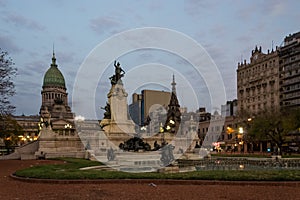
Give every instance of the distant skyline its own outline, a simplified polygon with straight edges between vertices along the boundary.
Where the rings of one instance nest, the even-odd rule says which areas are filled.
[[[26,1],[12,0],[8,1],[0,0],[1,15],[0,20],[0,48],[8,52],[18,70],[18,76],[14,79],[17,94],[12,98],[12,102],[17,108],[15,114],[35,115],[39,113],[41,102],[41,92],[44,74],[48,69],[51,62],[53,42],[58,65],[65,78],[70,104],[72,99],[72,93],[76,74],[84,60],[95,47],[115,34],[135,28],[152,27],[166,28],[180,32],[190,37],[203,46],[217,66],[222,75],[228,100],[236,99],[236,75],[237,63],[245,59],[249,62],[251,51],[256,46],[262,46],[263,52],[281,45],[285,36],[300,31],[299,12],[300,2],[296,0],[279,1],[281,0],[265,1],[260,0],[248,1],[229,0],[221,1],[204,1],[200,0],[170,1],[100,1],[58,0]],[[127,73],[124,80],[129,95],[128,99],[130,104],[131,94],[141,88],[134,83],[135,74],[129,72],[138,66],[150,66],[149,63],[154,63],[173,67],[179,72],[184,70],[185,61],[164,52],[143,51],[129,53],[118,58]],[[186,106],[190,112],[198,108],[186,98],[187,94],[184,79],[193,79],[193,74],[183,77],[179,73],[176,87],[178,96],[181,106]],[[99,80],[97,102],[99,107],[104,106],[109,85],[108,77],[114,72],[112,64],[103,77]],[[152,84],[153,87],[171,89],[172,73],[163,76],[161,82]],[[206,98],[209,93],[203,86],[203,96],[200,96],[199,106],[209,106]],[[157,72],[148,76],[161,76]]]

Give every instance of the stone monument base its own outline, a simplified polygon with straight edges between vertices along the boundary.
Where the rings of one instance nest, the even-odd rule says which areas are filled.
[[[109,141],[113,143],[114,145],[119,146],[120,143],[123,143],[134,136],[135,135],[134,124],[132,120],[124,120],[121,122],[116,122],[109,119],[103,119],[100,124],[100,126],[102,126],[105,134]]]
[[[103,119],[100,124],[100,126],[102,126],[105,133],[108,133],[113,135],[116,134],[125,133],[125,134],[133,136],[135,133],[135,128],[134,130],[135,125],[133,121],[131,120],[124,120],[120,122],[113,121],[109,119]]]
[[[59,157],[67,157],[84,158],[87,156],[86,155],[82,142],[76,133],[74,136],[60,136],[56,133],[50,129],[45,129],[41,130],[41,134],[38,140],[39,142],[39,147],[37,151],[35,153],[36,158],[41,158],[43,159]]]

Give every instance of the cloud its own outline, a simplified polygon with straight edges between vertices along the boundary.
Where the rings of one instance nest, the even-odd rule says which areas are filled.
[[[3,7],[1,8],[6,7],[6,2],[7,4],[6,0],[0,0],[0,6]]]
[[[17,82],[16,85],[18,88],[22,88],[23,89],[18,92],[20,94],[26,94],[30,95],[31,94],[39,96],[40,95],[41,85],[43,80],[38,81],[34,81],[34,82],[31,80],[21,80]],[[31,88],[30,89],[30,90],[27,89]],[[32,91],[37,91],[35,92]]]
[[[264,19],[268,16],[270,17],[274,17],[279,16],[285,14],[287,10],[287,6],[285,1],[277,0],[273,0],[271,4],[269,1],[258,1],[256,4],[252,2],[250,3],[244,3],[238,2],[242,5],[237,6],[241,8],[237,11],[238,18],[242,20],[246,20],[258,18],[259,19]]]
[[[8,15],[4,17],[4,20],[10,23],[12,23],[16,26],[18,27],[22,27],[27,28],[33,30],[41,31],[45,30],[45,27],[41,25],[35,21],[20,15],[14,14],[8,14]]]
[[[48,69],[50,65],[50,62],[49,64],[44,62],[45,61],[33,61],[31,62],[27,63],[23,66],[25,66],[23,69],[23,70],[32,75],[32,73],[36,73],[40,75],[41,75],[46,72],[47,68]]]
[[[22,89],[24,90],[19,90],[17,87],[17,95],[12,98],[12,102],[16,107],[16,112],[14,112],[18,115],[24,114],[27,115],[35,115],[39,113],[39,111],[41,104],[41,98],[40,94],[41,88],[39,88],[39,90],[34,91],[33,92],[30,87],[27,87],[25,88]],[[30,93],[25,91],[31,91]],[[28,89],[29,88],[30,88],[30,90]]]
[[[286,10],[286,3],[285,1],[277,0],[276,1],[272,1],[271,5],[270,2],[264,2],[264,4],[262,8],[262,12],[265,13],[267,13],[272,16],[278,16],[284,14]]]
[[[17,46],[16,46],[11,37],[3,35],[0,35],[0,46],[1,44],[0,48],[4,51],[7,51],[9,53],[13,52],[17,52],[17,53],[21,51],[21,49]]]
[[[186,0],[184,4],[184,9],[186,13],[192,16],[197,16],[207,9],[211,7],[212,5],[213,4],[209,1],[201,0]]]
[[[150,1],[149,4],[148,8],[150,9],[148,10],[155,11],[163,9],[164,5],[163,7],[163,1],[157,0],[153,0],[155,1]]]
[[[237,41],[240,43],[249,43],[247,42],[254,43],[252,42],[254,38],[252,35],[246,34],[248,35],[244,34],[246,35],[241,35],[237,37]]]
[[[67,36],[62,35],[62,37],[61,35],[58,39],[59,43],[61,43],[65,45],[71,46],[73,44],[69,37]]]
[[[223,58],[224,56],[224,51],[223,47],[215,43],[212,43],[208,44],[204,44],[203,46],[213,60],[219,60]]]
[[[58,64],[60,62],[65,64],[66,63],[72,62],[74,61],[75,53],[69,52],[59,52],[55,54],[57,59]]]
[[[216,36],[214,37],[216,38],[222,38],[222,36],[226,35],[228,33],[227,28],[229,27],[227,27],[222,24],[217,24],[213,26],[212,27],[210,30],[210,35]]]
[[[90,20],[90,26],[92,30],[99,34],[102,34],[106,32],[107,31],[111,31],[116,28],[120,27],[120,22],[115,19],[111,17],[98,17],[98,18]]]

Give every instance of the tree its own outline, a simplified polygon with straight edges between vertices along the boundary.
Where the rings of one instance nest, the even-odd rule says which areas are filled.
[[[14,63],[13,63],[11,58],[9,57],[7,52],[3,51],[0,48],[1,53],[0,54],[0,115],[2,116],[12,114],[15,109],[15,108],[11,103],[9,99],[11,97],[15,94],[15,87],[14,83],[12,79],[16,76],[17,70],[14,66]]]
[[[17,136],[20,131],[20,127],[17,123],[12,117],[11,115],[14,111],[16,107],[12,105],[9,99],[11,97],[15,94],[15,86],[13,81],[13,77],[15,77],[17,72],[17,69],[15,68],[11,58],[9,57],[7,52],[0,50],[0,105],[0,138],[4,140],[5,146],[9,146],[15,143],[15,136]]]
[[[8,148],[13,145],[17,145],[19,139],[18,136],[23,134],[23,129],[11,115],[3,115],[5,116],[1,116],[0,125],[0,138],[4,139],[3,140],[3,142],[6,148]]]
[[[291,131],[293,131],[297,129],[299,125],[299,116],[300,118],[299,110],[289,110],[279,111],[279,109],[272,110],[267,110],[256,115],[254,119],[252,119],[251,125],[248,131],[248,137],[252,139],[252,140],[265,141],[267,140],[272,142],[278,149],[278,153],[282,154],[282,148],[283,144],[287,142],[287,137]]]

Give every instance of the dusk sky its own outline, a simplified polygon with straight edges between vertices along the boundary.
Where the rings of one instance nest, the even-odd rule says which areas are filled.
[[[177,31],[191,38],[200,44],[208,53],[220,72],[224,82],[227,101],[236,98],[236,75],[237,63],[244,59],[248,62],[252,50],[256,46],[261,46],[264,53],[273,47],[282,45],[285,36],[300,31],[300,0],[264,0],[242,1],[238,0],[210,1],[197,0],[175,1],[137,1],[90,1],[68,0],[0,0],[1,15],[0,20],[0,48],[8,52],[18,70],[18,76],[14,79],[17,93],[12,99],[12,103],[17,107],[15,114],[35,115],[39,113],[41,102],[41,92],[44,75],[51,63],[52,51],[54,42],[58,66],[65,77],[70,104],[72,104],[72,93],[76,75],[80,67],[86,58],[95,47],[112,36],[131,29],[147,27],[157,27]],[[172,73],[176,74],[177,92],[181,106],[187,106],[189,111],[194,111],[199,106],[209,106],[209,96],[211,92],[205,86],[205,81],[197,82],[196,78],[183,69],[186,63],[170,53],[150,50],[142,50],[124,55],[116,55],[126,72],[124,82],[130,104],[132,92],[138,92],[142,88],[166,90],[171,89]],[[112,63],[97,84],[96,107],[104,106],[110,85],[108,78],[113,74],[113,65]],[[198,104],[191,102],[188,86],[195,87],[202,84],[196,95],[199,100]],[[134,82],[135,78],[140,76],[145,71],[149,77],[161,77],[156,79],[150,80],[146,83]],[[142,70],[130,73],[134,69],[141,65],[152,70]],[[160,69],[160,64],[174,69],[174,72]],[[156,63],[156,71],[150,63]]]

